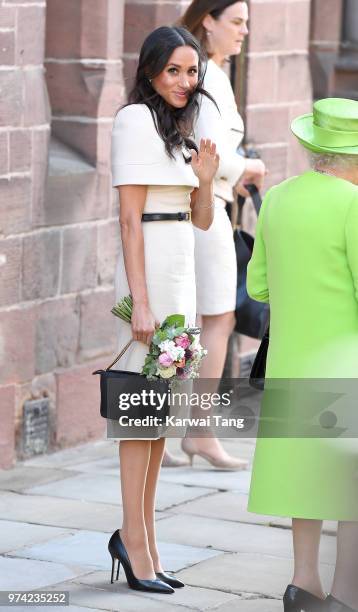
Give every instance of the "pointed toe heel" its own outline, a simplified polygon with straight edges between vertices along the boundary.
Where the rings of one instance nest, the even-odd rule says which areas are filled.
[[[176,577],[166,573],[167,572],[156,572],[156,574],[157,578],[163,582],[164,582],[173,588],[181,588],[185,586],[185,584],[181,581],[176,578]]]
[[[120,565],[122,564],[125,574],[128,586],[134,590],[150,592],[155,592],[165,594],[169,594],[174,593],[174,589],[167,583],[158,579],[139,579],[134,575],[129,557],[122,541],[118,530],[112,534],[108,544],[108,549],[112,559],[111,583],[113,583],[113,578],[115,567],[115,561],[118,561],[116,580],[118,579]]]

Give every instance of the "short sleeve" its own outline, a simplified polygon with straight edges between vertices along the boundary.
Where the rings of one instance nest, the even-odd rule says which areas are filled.
[[[123,108],[117,114],[114,121],[112,133],[111,152],[112,186],[127,184],[151,184],[154,170],[158,165],[159,159],[162,155],[162,143],[159,139],[152,116],[148,108],[143,105],[135,104]]]
[[[198,186],[198,180],[193,171],[190,164],[186,164],[181,150],[176,151],[171,159],[165,149],[165,145],[156,128],[153,117],[148,107],[143,104],[132,104],[121,109],[117,114],[114,121],[112,133],[111,152],[112,187],[131,184],[146,185],[182,185],[194,187]]]
[[[358,302],[358,191],[349,209],[346,219],[345,227],[346,247],[348,265],[350,269],[354,288],[355,296]]]

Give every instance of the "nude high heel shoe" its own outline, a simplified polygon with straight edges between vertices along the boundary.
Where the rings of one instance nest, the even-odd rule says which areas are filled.
[[[219,459],[203,451],[196,450],[190,438],[184,438],[182,441],[182,450],[188,455],[190,464],[192,467],[193,465],[194,456],[197,455],[203,458],[214,467],[219,469],[236,471],[237,470],[245,470],[248,465],[248,461],[230,456],[228,454],[228,458]]]

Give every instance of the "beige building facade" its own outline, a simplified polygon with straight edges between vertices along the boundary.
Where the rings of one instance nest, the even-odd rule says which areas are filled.
[[[111,126],[116,109],[124,102],[134,74],[138,51],[146,34],[157,26],[175,22],[186,6],[175,1],[67,0],[0,0],[0,415],[0,467],[8,468],[19,458],[103,436],[105,424],[99,415],[98,379],[90,373],[108,363],[116,347],[114,317],[109,313],[114,301],[113,278],[118,245],[117,194],[111,189],[109,163]],[[289,123],[295,115],[310,111],[313,94],[358,97],[356,49],[358,39],[357,0],[250,0],[250,33],[245,60],[237,62],[235,83],[238,100],[246,121],[246,139],[260,154],[269,167],[268,186],[301,171],[307,163],[290,134]]]

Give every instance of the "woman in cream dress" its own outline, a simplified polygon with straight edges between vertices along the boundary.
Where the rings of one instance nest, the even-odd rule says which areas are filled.
[[[217,107],[210,99],[203,97],[198,121],[195,127],[195,137],[198,142],[202,138],[211,138],[216,144],[221,159],[214,183],[215,205],[214,221],[208,232],[195,229],[195,257],[197,292],[197,313],[201,315],[202,341],[210,352],[201,370],[201,377],[220,379],[223,372],[229,337],[234,327],[237,283],[237,266],[232,227],[225,209],[226,203],[234,200],[233,187],[244,196],[249,196],[244,184],[253,183],[261,190],[266,167],[259,159],[246,159],[236,153],[244,134],[244,124],[238,111],[230,81],[223,68],[227,57],[240,54],[243,41],[247,34],[248,7],[246,2],[227,0],[193,0],[181,20],[181,24],[188,28],[200,41],[210,57],[203,85],[214,99]],[[197,439],[191,438],[183,441],[183,450],[190,455],[199,454],[216,467],[234,469],[245,467],[246,463],[227,454],[215,436]]]
[[[173,313],[184,314],[187,326],[195,323],[195,280],[193,224],[205,231],[211,225],[213,214],[213,181],[219,162],[214,143],[203,139],[198,150],[190,137],[199,105],[198,96],[203,93],[202,84],[205,68],[198,43],[191,34],[182,28],[161,27],[151,33],[144,42],[141,50],[134,88],[129,96],[129,103],[116,114],[112,136],[112,166],[113,186],[118,187],[120,203],[121,250],[118,261],[116,276],[117,300],[130,293],[133,299],[132,325],[119,321],[119,349],[132,337],[134,341],[119,362],[119,369],[141,372],[156,325]],[[123,565],[129,586],[134,589],[167,593],[185,585],[162,570],[156,542],[155,527],[155,494],[165,441],[149,430],[147,439],[125,439],[120,434],[120,462],[123,521],[121,532],[115,531],[109,542],[109,551],[112,557],[112,581],[115,559]],[[159,215],[149,220],[144,215]]]

